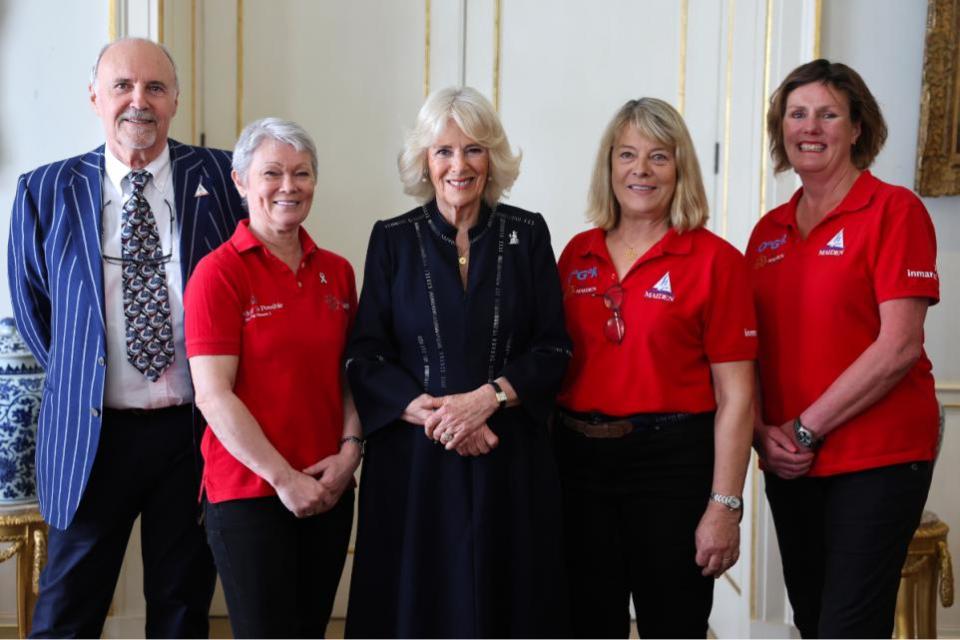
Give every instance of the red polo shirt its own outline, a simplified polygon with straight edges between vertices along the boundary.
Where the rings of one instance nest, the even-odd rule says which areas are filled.
[[[234,392],[251,412],[267,438],[294,469],[302,469],[339,450],[343,421],[341,381],[344,348],[356,307],[354,271],[344,258],[316,246],[305,230],[299,229],[303,258],[296,273],[267,250],[248,228],[249,220],[241,221],[231,239],[201,260],[188,283],[185,295],[185,331],[188,357],[203,355],[239,355]],[[223,447],[211,428],[206,430],[201,446],[205,461],[203,485],[210,502],[275,495],[270,485],[239,462]]]
[[[939,283],[936,267],[936,241],[933,225],[921,201],[910,190],[883,183],[865,170],[840,204],[803,239],[796,226],[796,209],[803,190],[798,190],[789,202],[768,213],[755,227],[746,254],[752,270],[760,333],[759,364],[765,423],[778,425],[795,418],[811,404],[875,341],[880,329],[879,303],[906,297],[928,298],[933,304],[939,300]],[[934,457],[938,428],[938,411],[930,362],[924,352],[910,371],[886,396],[859,415],[829,433],[808,475],[825,476]]]
[[[620,284],[624,290],[621,313],[625,325],[624,340],[618,345],[606,339],[603,327],[612,314],[603,303],[603,294],[619,281],[605,242],[605,231],[594,229],[576,235],[563,251],[558,265],[563,286],[567,328],[574,345],[573,355],[558,402],[561,406],[576,412],[598,412],[614,416],[653,412],[704,412],[716,409],[710,364],[723,362],[756,359],[756,327],[746,264],[737,249],[704,228],[679,234],[672,229],[632,266]]]

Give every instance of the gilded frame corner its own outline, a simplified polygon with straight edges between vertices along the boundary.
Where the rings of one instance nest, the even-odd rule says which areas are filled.
[[[939,196],[960,195],[960,0],[928,0],[921,98],[920,120],[915,181],[915,190],[922,196]]]

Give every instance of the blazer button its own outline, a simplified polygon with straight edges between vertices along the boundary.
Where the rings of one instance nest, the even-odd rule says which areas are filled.
[[[90,410],[90,414],[94,417],[99,417],[100,415],[100,410],[93,406]]]
[[[104,357],[100,356],[99,358],[98,356],[97,362],[99,366],[103,366],[105,365],[105,361]]]

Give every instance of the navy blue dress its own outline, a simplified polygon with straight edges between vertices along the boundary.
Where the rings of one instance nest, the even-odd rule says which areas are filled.
[[[554,637],[567,635],[567,594],[562,555],[559,481],[546,425],[570,356],[571,345],[564,327],[561,289],[549,235],[543,216],[501,204],[492,212],[485,206],[470,233],[470,263],[466,290],[461,283],[454,240],[457,231],[440,214],[433,202],[398,217],[376,223],[371,235],[358,314],[348,351],[348,375],[367,441],[358,505],[359,522],[346,628],[347,637]],[[424,392],[438,396],[470,391],[501,375],[510,380],[522,404],[495,412],[487,423],[500,439],[499,447],[483,457],[463,457],[426,439],[423,429],[398,419],[409,402]]]

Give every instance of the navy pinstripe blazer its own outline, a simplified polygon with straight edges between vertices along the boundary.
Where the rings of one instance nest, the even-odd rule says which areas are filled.
[[[20,177],[13,208],[8,255],[8,275],[17,327],[46,374],[40,412],[36,458],[38,494],[44,519],[52,526],[64,529],[72,520],[87,482],[99,442],[105,374],[105,332],[101,243],[101,216],[104,146],[91,152],[43,166]],[[230,154],[224,151],[191,146],[169,141],[184,286],[200,258],[229,238],[243,212],[239,195],[230,180]]]

